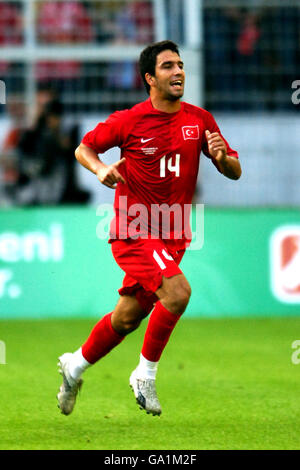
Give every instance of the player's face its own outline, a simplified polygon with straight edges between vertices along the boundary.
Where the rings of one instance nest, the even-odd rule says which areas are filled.
[[[155,72],[155,76],[151,78],[154,80],[152,86],[155,87],[160,96],[171,101],[175,101],[181,98],[184,94],[185,74],[183,67],[183,62],[178,54],[170,50],[165,50],[157,56]]]

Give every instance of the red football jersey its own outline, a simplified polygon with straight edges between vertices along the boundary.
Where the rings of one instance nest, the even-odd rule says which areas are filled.
[[[145,237],[162,238],[181,249],[188,245],[190,238],[189,217],[192,200],[196,185],[201,151],[217,165],[208,152],[205,130],[221,133],[212,115],[204,109],[182,102],[180,111],[173,113],[164,113],[153,108],[150,98],[128,110],[115,112],[103,123],[99,123],[96,128],[85,135],[81,142],[100,154],[117,145],[121,150],[121,157],[127,159],[118,169],[127,183],[117,183],[114,206],[116,216],[111,225],[111,239]],[[238,157],[237,152],[231,149],[222,135],[227,147],[228,155]]]

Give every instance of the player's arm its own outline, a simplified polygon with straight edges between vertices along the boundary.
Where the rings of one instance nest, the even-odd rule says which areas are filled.
[[[105,163],[101,161],[97,153],[93,149],[82,143],[75,149],[75,156],[78,162],[87,169],[96,175],[99,181],[106,186],[115,189],[117,183],[120,182],[125,183],[123,176],[119,173],[118,168],[125,160],[124,158],[110,165],[106,165]]]
[[[211,133],[208,129],[205,133],[208,145],[208,151],[211,156],[215,161],[221,173],[225,176],[231,179],[235,180],[239,179],[242,173],[241,166],[237,157],[227,155],[227,145],[218,132]]]

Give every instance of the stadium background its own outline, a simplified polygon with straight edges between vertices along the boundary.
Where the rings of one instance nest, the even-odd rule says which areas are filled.
[[[0,0],[0,380],[2,404],[0,411],[0,449],[299,449],[299,444],[300,215],[299,110],[300,8],[298,0],[94,0],[84,1]],[[140,52],[148,42],[169,38],[179,43],[187,74],[185,100],[211,110],[232,147],[239,151],[243,172],[240,181],[230,181],[218,174],[206,158],[202,157],[194,211],[193,226],[200,220],[197,235],[205,235],[202,249],[187,251],[182,267],[192,285],[192,298],[187,312],[178,324],[160,362],[157,386],[164,413],[158,420],[139,411],[128,389],[128,378],[138,359],[146,325],[146,321],[95,367],[89,369],[75,411],[67,419],[57,411],[55,396],[62,379],[56,372],[57,357],[65,351],[74,351],[85,339],[98,318],[112,309],[123,274],[114,262],[107,241],[100,239],[104,209],[111,210],[113,192],[98,183],[96,178],[77,164],[73,152],[84,133],[115,110],[127,107],[147,98],[135,65]],[[108,162],[119,158],[118,149],[113,149],[103,157]]]
[[[96,237],[100,205],[113,203],[113,191],[98,184],[96,178],[74,161],[73,151],[83,135],[115,110],[131,106],[147,97],[138,74],[136,61],[143,46],[152,41],[169,38],[179,43],[187,74],[185,99],[212,112],[232,147],[239,151],[243,172],[242,178],[236,182],[223,178],[206,159],[202,158],[195,204],[204,204],[204,244],[201,250],[188,252],[182,265],[193,287],[193,298],[187,315],[198,316],[300,314],[300,218],[299,213],[300,189],[299,131],[297,75],[300,53],[299,21],[300,13],[298,2],[241,0],[237,1],[162,0],[136,1],[5,1],[0,3],[0,71],[6,103],[0,105],[0,221],[0,289],[1,317],[98,316],[100,310],[105,312],[117,298],[116,290],[122,280],[122,272],[114,265],[107,242]],[[36,123],[35,134],[23,130],[35,124],[37,112],[53,97],[59,101],[57,110],[48,109],[46,138]],[[118,160],[119,150],[113,149],[104,156],[107,161]],[[56,129],[51,128],[51,119],[58,123]],[[70,140],[62,144],[62,137]]]

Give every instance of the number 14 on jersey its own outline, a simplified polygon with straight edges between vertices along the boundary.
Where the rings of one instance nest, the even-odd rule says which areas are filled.
[[[180,177],[180,154],[176,154],[175,157],[175,163],[173,163],[173,157],[170,157],[167,161],[166,156],[165,156],[161,158],[160,163],[160,177],[164,177],[166,176],[166,172],[167,168],[170,172],[174,172],[176,177]]]

